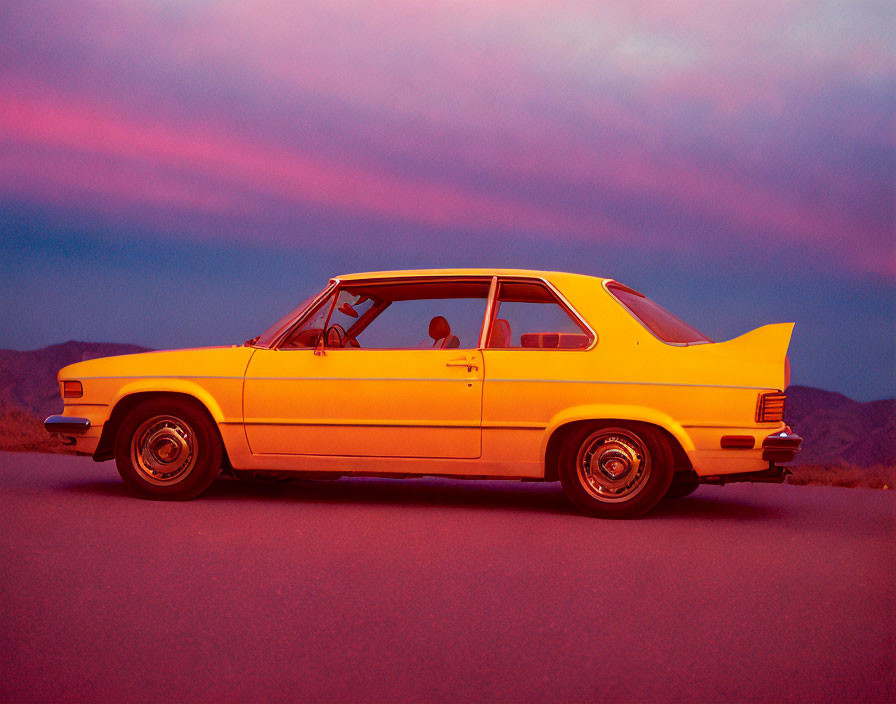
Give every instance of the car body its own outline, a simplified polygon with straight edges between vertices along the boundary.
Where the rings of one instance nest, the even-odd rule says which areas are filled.
[[[785,472],[774,463],[792,460],[801,440],[783,422],[784,391],[789,383],[787,352],[793,323],[766,325],[733,340],[714,343],[632,289],[610,279],[567,273],[523,270],[447,269],[377,272],[339,276],[262,335],[240,346],[153,352],[84,361],[63,368],[58,375],[64,403],[64,414],[48,418],[45,427],[98,461],[115,458],[124,479],[141,494],[182,499],[202,493],[223,466],[234,474],[288,472],[298,476],[416,476],[561,481],[575,503],[592,514],[611,517],[643,514],[664,496],[686,494],[702,482],[781,481]]]

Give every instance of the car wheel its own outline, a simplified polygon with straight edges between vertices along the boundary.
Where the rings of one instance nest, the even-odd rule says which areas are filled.
[[[693,479],[687,479],[683,480],[677,480],[673,481],[666,493],[665,498],[672,499],[679,499],[687,497],[695,491],[699,487],[699,483]]]
[[[648,425],[634,423],[630,425],[606,424],[589,424],[578,429],[568,437],[561,450],[559,472],[562,487],[568,498],[585,513],[604,518],[630,518],[643,515],[656,505],[668,491],[673,475],[673,458],[668,442],[660,430]]]
[[[205,411],[197,403],[175,398],[156,398],[142,402],[129,412],[118,429],[115,444],[115,461],[122,479],[141,496],[159,499],[191,499],[204,492],[219,473],[222,465],[223,451],[217,430]]]

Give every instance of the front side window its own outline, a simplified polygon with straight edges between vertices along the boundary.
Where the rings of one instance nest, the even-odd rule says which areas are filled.
[[[283,347],[316,347],[323,333],[327,348],[398,349],[477,349],[487,302],[490,280],[478,280],[343,283],[335,295],[329,297],[316,311],[286,337]]]
[[[357,346],[348,332],[358,319],[370,311],[376,301],[368,297],[354,295],[343,287],[327,297],[300,325],[292,330],[284,339],[281,348],[292,349],[313,348],[318,346],[326,328],[326,345],[330,347]]]
[[[653,333],[659,339],[668,343],[682,345],[699,344],[712,342],[707,336],[687,324],[642,294],[617,282],[610,282],[605,285],[609,292],[645,327]]]
[[[535,281],[503,281],[499,285],[495,311],[486,346],[491,349],[584,349],[590,346],[594,336],[576,320],[545,285]]]

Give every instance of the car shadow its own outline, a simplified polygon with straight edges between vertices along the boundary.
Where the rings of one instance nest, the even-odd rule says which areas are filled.
[[[424,478],[414,479],[352,478],[345,477],[338,480],[310,480],[300,479],[283,482],[275,482],[260,480],[250,481],[218,479],[201,498],[209,500],[225,500],[294,501],[303,503],[377,505],[423,507],[500,509],[576,515],[560,488],[560,484],[524,483],[513,481],[474,481]]]
[[[288,481],[238,480],[221,477],[196,501],[287,502],[326,504],[342,504],[522,511],[588,518],[577,511],[564,495],[559,483],[525,483],[514,481],[487,481],[428,478],[412,479],[353,478],[344,477],[338,480],[318,480],[294,479]],[[686,498],[663,500],[646,516],[639,520],[733,520],[740,521],[767,520],[781,515],[779,508],[748,502],[739,497],[717,493],[710,496],[693,495]],[[72,491],[100,496],[134,499],[133,494],[122,482],[98,481],[68,486]]]
[[[135,498],[124,483],[120,481],[109,480],[107,481],[93,481],[75,484],[70,484],[65,486],[66,490],[76,493],[98,496],[125,498]]]
[[[663,500],[647,515],[654,518],[691,520],[698,519],[738,521],[768,520],[780,517],[783,513],[779,507],[753,503],[744,501],[742,497],[720,493],[712,496],[691,495],[685,498]]]

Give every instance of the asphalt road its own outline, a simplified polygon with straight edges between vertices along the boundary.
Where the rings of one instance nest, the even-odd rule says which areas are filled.
[[[265,485],[220,480],[201,499],[184,503],[149,502],[128,497],[112,464],[65,456],[0,453],[0,697],[4,701],[418,701],[881,702],[894,700],[894,575],[896,491],[753,485],[702,488],[689,499],[666,502],[650,517],[636,521],[602,521],[574,515],[556,484],[364,479]]]

